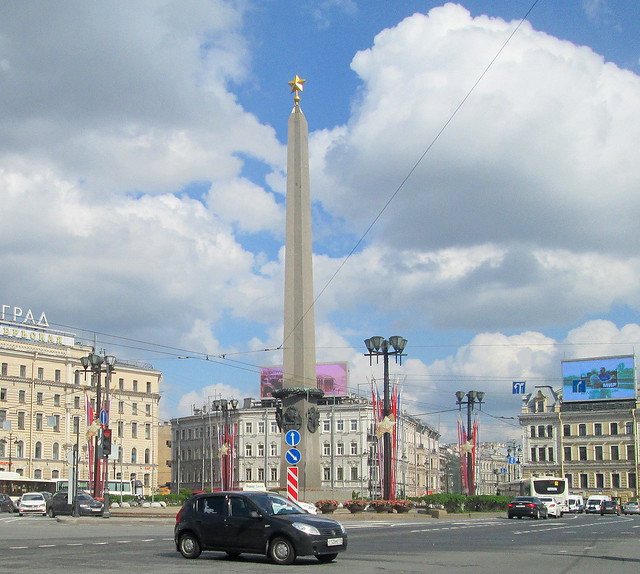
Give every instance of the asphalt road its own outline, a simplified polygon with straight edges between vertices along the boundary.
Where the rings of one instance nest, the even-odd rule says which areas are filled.
[[[311,557],[298,558],[295,566],[281,567],[273,565],[261,556],[245,555],[233,560],[220,553],[205,552],[198,560],[186,560],[174,550],[172,519],[114,518],[65,519],[58,521],[44,517],[20,517],[0,513],[0,572],[30,571],[75,573],[150,572],[156,574],[180,572],[210,572],[214,569],[230,573],[254,573],[258,570],[276,574],[301,570],[316,573],[347,571],[351,574],[390,573],[421,574],[438,570],[449,573],[550,573],[637,573],[640,569],[640,517],[581,515],[548,520],[510,519],[495,516],[440,520],[416,515],[405,516],[401,519],[383,516],[368,520],[352,518],[344,522],[349,534],[349,548],[334,563],[321,564]]]

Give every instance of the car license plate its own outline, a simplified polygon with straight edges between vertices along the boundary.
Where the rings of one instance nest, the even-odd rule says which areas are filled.
[[[341,537],[339,538],[331,538],[327,540],[327,546],[339,546],[343,544],[343,538]]]

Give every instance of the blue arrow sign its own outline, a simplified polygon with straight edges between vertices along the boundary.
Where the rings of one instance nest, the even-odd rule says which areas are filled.
[[[290,430],[286,432],[285,438],[286,444],[290,446],[296,446],[300,443],[301,437],[299,431],[295,430]]]
[[[292,448],[287,451],[285,455],[286,461],[290,464],[294,465],[300,462],[301,458],[301,451],[295,448]]]
[[[512,394],[525,394],[526,382],[522,381],[514,381],[512,384]]]
[[[107,411],[103,409],[100,412],[99,418],[101,425],[107,425],[108,423],[108,415]]]

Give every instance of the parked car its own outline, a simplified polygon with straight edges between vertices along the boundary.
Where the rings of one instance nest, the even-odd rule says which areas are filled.
[[[548,514],[547,509],[544,503],[537,497],[520,496],[513,499],[508,506],[508,518],[511,519],[515,517],[521,519],[524,515],[535,519],[541,518],[548,519]]]
[[[579,495],[571,495],[568,499],[568,512],[573,513],[583,513],[585,509],[585,506],[583,497]]]
[[[245,553],[265,555],[278,565],[292,564],[298,556],[314,555],[320,562],[330,562],[347,549],[347,535],[343,526],[331,518],[307,513],[298,506],[280,495],[268,492],[220,492],[195,495],[188,499],[177,514],[174,535],[176,549],[186,558],[193,559],[198,557],[202,551],[223,551],[233,558]]]
[[[47,515],[52,518],[58,515],[73,515],[73,504],[68,502],[68,493],[64,490],[53,495],[47,502]],[[80,516],[103,516],[104,506],[103,502],[96,500],[88,494],[80,492],[77,496]]]
[[[603,501],[600,506],[600,515],[609,514],[615,514],[619,516],[621,512],[621,510],[619,502],[614,500],[609,500],[607,501]]]
[[[636,501],[629,501],[622,505],[621,511],[624,515],[631,514],[640,514],[640,502]]]
[[[611,497],[608,495],[591,495],[587,500],[585,507],[585,513],[599,513],[602,502],[611,500]]]
[[[30,492],[22,495],[18,507],[19,516],[23,516],[26,514],[40,514],[44,516],[46,515],[46,501],[43,495],[39,492]]]
[[[17,512],[17,508],[10,496],[4,493],[0,493],[0,512],[8,512],[12,513]]]
[[[553,497],[539,497],[540,499],[546,507],[548,516],[552,516],[556,518],[561,518],[563,515],[563,511],[560,505],[555,500]]]

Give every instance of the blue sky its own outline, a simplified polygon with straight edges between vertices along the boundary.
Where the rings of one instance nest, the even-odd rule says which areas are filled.
[[[363,356],[365,337],[400,334],[409,340],[406,362],[393,370],[403,384],[404,406],[453,439],[456,390],[485,390],[486,398],[482,439],[516,439],[520,398],[511,394],[512,380],[561,388],[561,359],[633,353],[640,338],[640,262],[637,255],[639,198],[640,15],[633,2],[612,0],[420,2],[408,1],[153,1],[105,3],[70,1],[62,5],[30,0],[0,5],[0,178],[5,216],[0,230],[3,303],[46,313],[49,320],[123,358],[149,361],[164,372],[162,413],[165,418],[182,415],[216,395],[241,398],[258,394],[258,366],[280,364],[282,335],[282,263],[287,120],[293,104],[287,83],[296,73],[306,80],[301,104],[310,126],[318,361],[349,363],[351,388],[362,391],[383,372]]]

